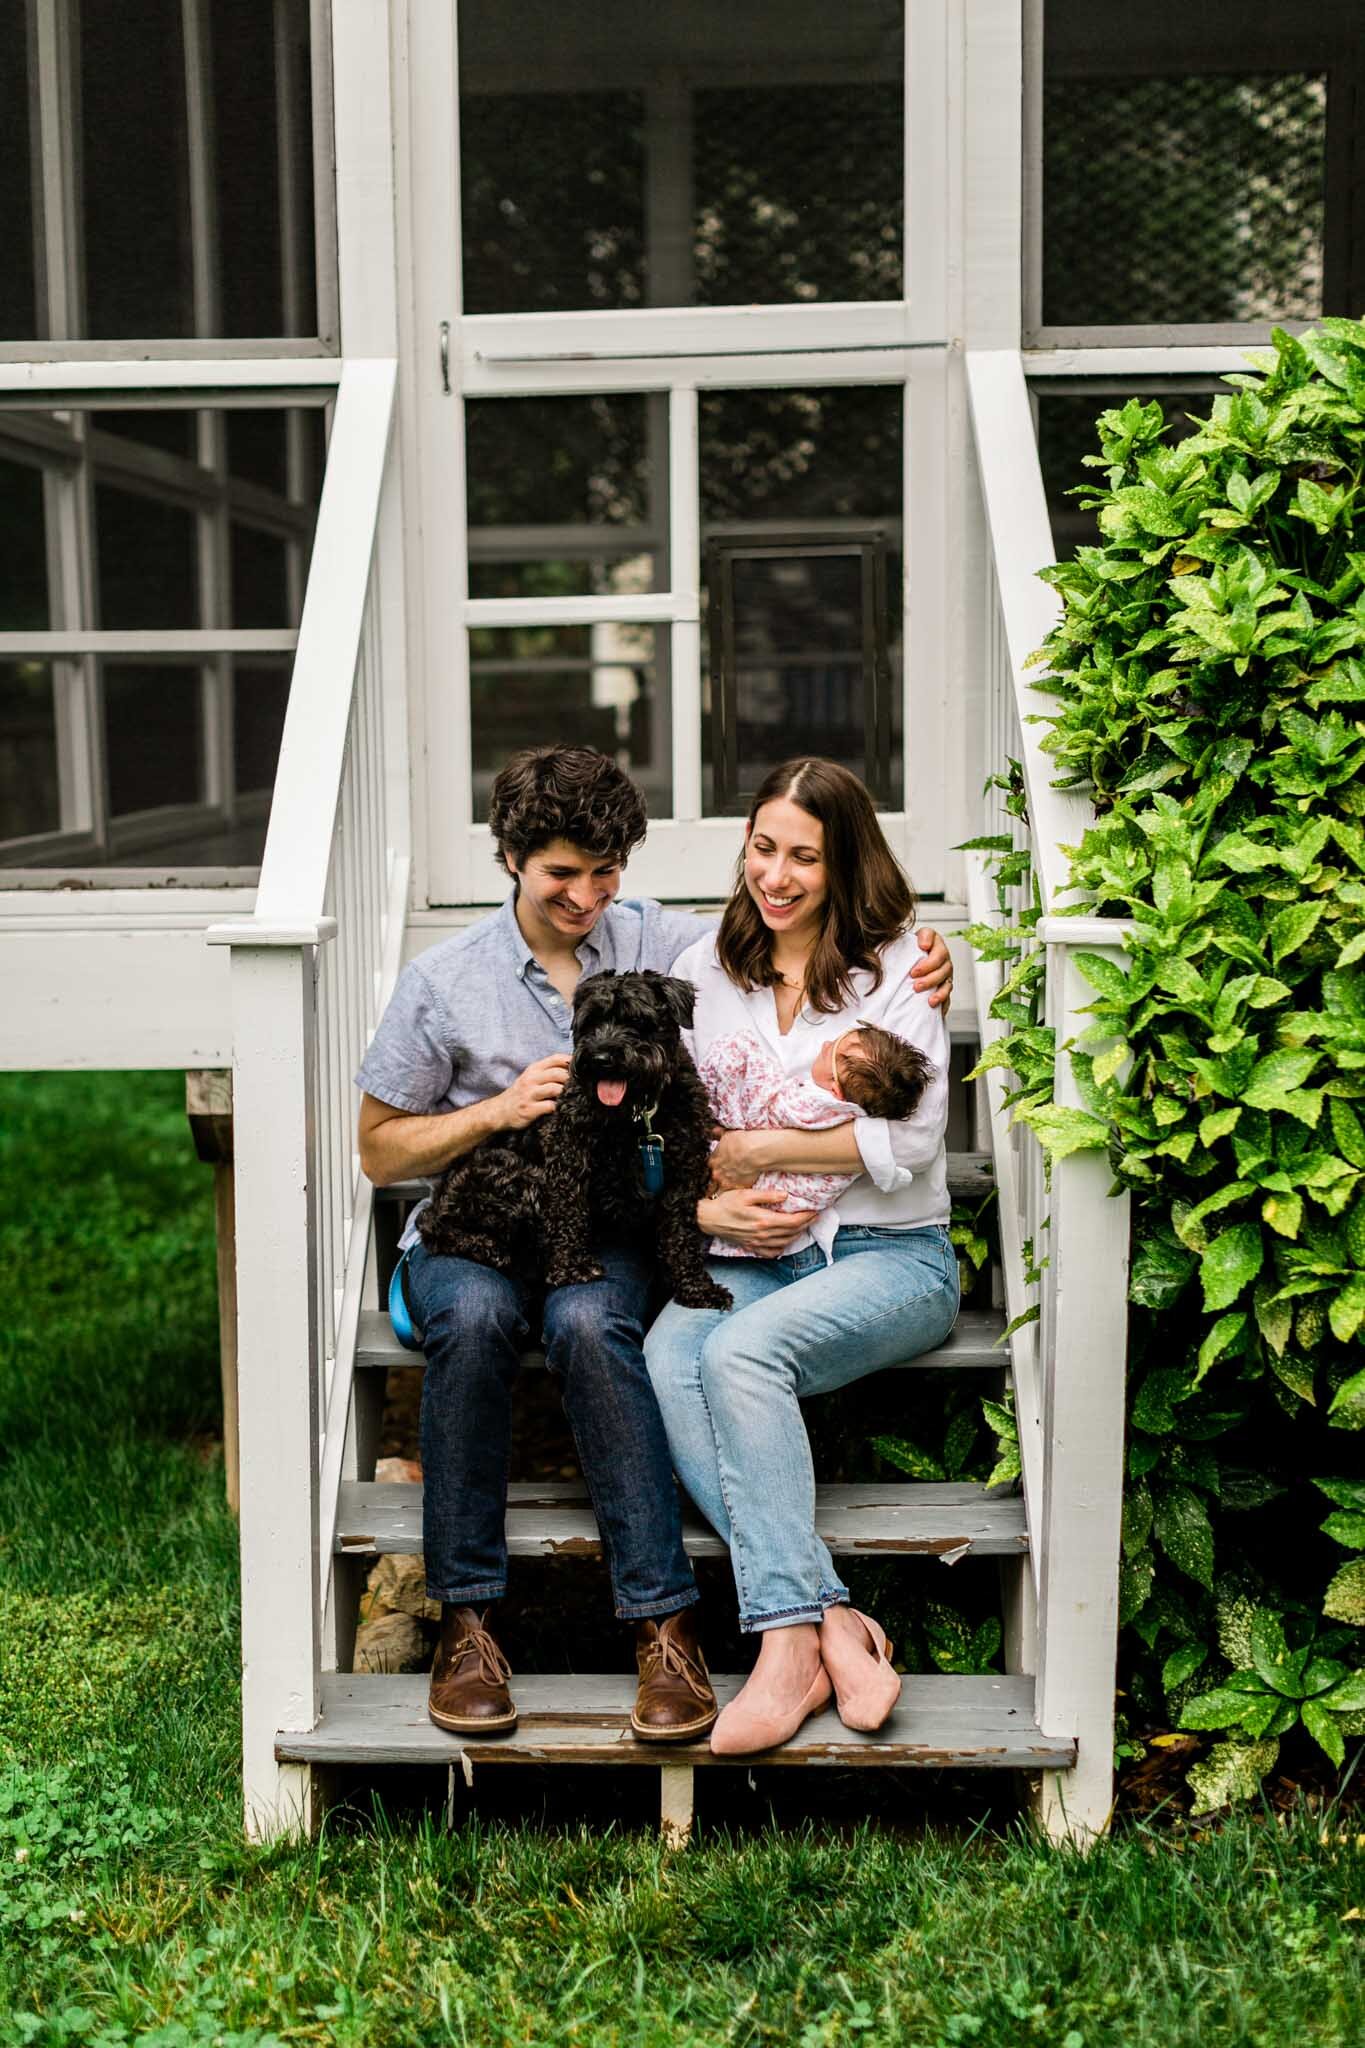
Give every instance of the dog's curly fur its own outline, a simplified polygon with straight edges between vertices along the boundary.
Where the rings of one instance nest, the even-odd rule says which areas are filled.
[[[696,993],[686,980],[646,972],[600,973],[581,980],[574,1001],[574,1047],[569,1080],[553,1113],[525,1129],[498,1134],[447,1170],[419,1221],[421,1239],[430,1251],[460,1256],[555,1287],[592,1282],[604,1277],[589,1248],[595,1241],[650,1245],[674,1300],[687,1307],[729,1308],[732,1298],[706,1271],[695,1206],[708,1189],[710,1115],[705,1090],[679,1034],[691,1021]],[[654,1134],[663,1141],[664,1187],[656,1198],[646,1191],[640,1148],[647,1108]]]

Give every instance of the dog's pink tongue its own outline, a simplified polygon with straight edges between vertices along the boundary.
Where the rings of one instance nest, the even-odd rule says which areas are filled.
[[[596,1085],[597,1097],[602,1104],[609,1107],[619,1106],[625,1097],[627,1083],[622,1079],[599,1079]]]

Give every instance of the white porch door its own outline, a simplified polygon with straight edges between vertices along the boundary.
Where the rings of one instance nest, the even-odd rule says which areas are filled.
[[[408,396],[420,482],[424,673],[414,680],[426,768],[418,799],[431,904],[488,903],[505,890],[484,825],[491,776],[516,746],[570,739],[611,750],[647,792],[651,831],[631,863],[628,889],[685,902],[728,892],[748,797],[769,766],[797,752],[830,754],[866,777],[920,893],[944,890],[950,682],[944,648],[950,363],[945,252],[947,0],[856,0],[836,18],[812,0],[758,0],[742,11],[713,0],[643,12],[629,0],[574,11],[525,0],[453,0],[409,9],[413,319]],[[847,194],[847,134],[856,114],[891,169],[892,191]],[[764,187],[784,179],[807,197],[781,206]],[[762,163],[737,146],[767,122]],[[809,168],[826,150],[830,199]]]

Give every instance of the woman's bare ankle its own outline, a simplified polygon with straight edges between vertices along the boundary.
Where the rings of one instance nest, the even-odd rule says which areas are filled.
[[[750,1683],[755,1681],[780,1687],[800,1682],[803,1690],[813,1682],[821,1661],[819,1632],[815,1624],[801,1624],[791,1627],[764,1631]]]

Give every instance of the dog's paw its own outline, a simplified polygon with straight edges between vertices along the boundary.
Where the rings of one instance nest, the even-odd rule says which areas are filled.
[[[699,1309],[728,1310],[733,1306],[733,1295],[727,1290],[704,1276],[699,1279],[682,1282],[674,1289],[673,1298],[680,1306]]]

